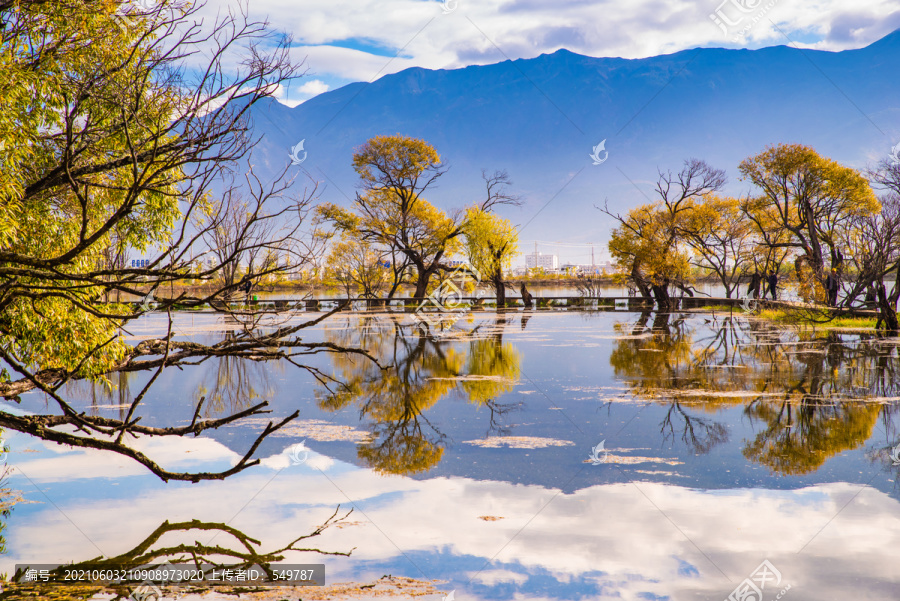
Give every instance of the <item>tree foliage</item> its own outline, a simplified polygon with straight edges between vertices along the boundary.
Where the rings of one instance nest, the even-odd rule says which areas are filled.
[[[465,251],[469,262],[481,275],[489,280],[494,287],[498,308],[505,306],[505,291],[504,272],[511,268],[513,259],[520,254],[518,250],[518,231],[511,221],[477,207],[473,207],[468,210],[465,218],[467,223],[465,239]]]
[[[376,246],[378,251],[391,254],[394,259],[395,285],[391,287],[390,298],[402,280],[408,268],[414,272],[411,281],[415,286],[414,298],[424,299],[434,279],[450,269],[447,259],[462,250],[462,238],[469,226],[465,211],[457,210],[448,215],[423,198],[428,188],[446,172],[435,149],[425,141],[397,134],[393,136],[375,136],[354,152],[353,165],[360,178],[361,191],[356,194],[351,211],[334,205],[322,206],[319,217],[341,231],[354,231],[354,236]],[[491,212],[496,205],[517,203],[517,199],[506,191],[509,181],[504,171],[489,176],[482,172],[486,185],[486,199],[473,205],[483,212]]]
[[[150,304],[103,303],[113,298],[154,298],[157,311],[166,312],[175,305],[199,306],[231,292],[252,279],[296,266],[305,256],[297,235],[309,195],[294,195],[286,169],[275,181],[263,184],[249,172],[245,188],[235,181],[234,172],[249,159],[256,141],[249,132],[248,110],[302,71],[289,57],[290,39],[273,35],[267,24],[250,21],[242,10],[223,11],[212,23],[193,20],[198,9],[167,0],[145,7],[145,3],[77,0],[11,0],[0,2],[0,291],[0,357],[11,376],[0,383],[0,395],[11,400],[33,389],[44,393],[52,406],[45,414],[27,415],[0,412],[0,425],[63,444],[113,451],[133,458],[164,479],[194,480],[222,478],[259,462],[251,458],[263,438],[291,419],[273,421],[234,467],[219,473],[171,473],[131,445],[137,437],[197,435],[249,415],[265,413],[265,401],[219,419],[201,419],[202,397],[190,423],[168,428],[139,425],[142,399],[167,367],[190,365],[207,357],[228,355],[259,360],[287,359],[323,350],[296,337],[308,324],[269,324],[265,332],[256,331],[257,321],[235,336],[207,344],[174,339],[171,314],[163,337],[133,345],[126,340],[124,326],[145,314]],[[80,414],[66,398],[66,384],[74,380],[141,371],[152,372],[148,382],[134,397],[122,420]],[[166,298],[158,293],[189,276],[212,285],[200,298],[183,290]],[[293,254],[294,263],[271,260],[275,247]],[[217,231],[227,229],[228,245],[216,244]],[[126,261],[136,254],[142,258],[140,265]],[[243,264],[244,276],[236,277],[237,264]],[[276,215],[281,225],[270,229]]]
[[[658,200],[635,208],[623,216],[601,209],[618,221],[608,245],[622,275],[631,279],[647,300],[653,298],[661,309],[670,309],[669,294],[675,288],[688,292],[693,275],[712,274],[720,281],[729,299],[750,274],[781,274],[780,287],[792,286],[805,304],[800,307],[804,315],[827,320],[836,315],[827,306],[856,307],[878,308],[883,326],[892,333],[900,330],[896,314],[900,287],[886,288],[885,279],[900,268],[900,167],[885,160],[865,174],[824,157],[808,146],[793,144],[775,145],[739,163],[741,177],[755,188],[743,198],[720,197],[716,192],[725,184],[724,173],[696,159],[688,160],[679,174],[660,173],[656,188]],[[872,184],[885,192],[879,200]]]

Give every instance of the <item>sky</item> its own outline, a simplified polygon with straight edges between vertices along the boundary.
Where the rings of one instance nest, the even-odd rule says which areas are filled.
[[[900,4],[893,0],[627,0],[338,0],[249,0],[247,6],[252,20],[267,20],[273,29],[293,36],[292,58],[304,61],[306,75],[277,92],[280,102],[292,107],[317,95],[352,82],[368,81],[415,66],[432,69],[451,69],[499,62],[508,59],[531,58],[563,48],[594,57],[644,58],[696,47],[756,48],[783,44],[834,51],[865,47],[900,27]],[[208,17],[234,6],[236,1],[208,0],[199,14]]]

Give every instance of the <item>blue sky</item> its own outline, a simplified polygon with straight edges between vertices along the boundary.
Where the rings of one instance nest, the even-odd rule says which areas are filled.
[[[828,50],[864,47],[900,27],[900,5],[894,0],[631,0],[330,0],[248,0],[251,19],[267,19],[273,28],[294,36],[293,58],[306,61],[307,75],[279,92],[279,99],[291,107],[318,94],[355,81],[367,81],[414,66],[436,69],[495,63],[506,59],[530,58],[562,48],[592,56],[647,57],[695,47],[756,48],[783,44]],[[230,2],[210,0],[202,12],[210,16],[228,6]]]

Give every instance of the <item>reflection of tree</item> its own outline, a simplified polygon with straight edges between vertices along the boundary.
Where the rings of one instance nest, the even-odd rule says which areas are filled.
[[[133,402],[133,396],[130,387],[135,374],[126,372],[116,372],[101,380],[90,380],[70,381],[66,383],[66,392],[72,399],[90,400],[90,414],[94,416],[100,415],[100,405],[115,405],[119,412],[120,419],[124,417],[126,408]]]
[[[754,420],[762,420],[766,426],[744,449],[744,456],[781,473],[798,474],[814,471],[835,453],[859,447],[870,437],[884,405],[872,403],[873,397],[897,396],[899,389],[897,347],[877,336],[828,332],[822,336],[813,331],[778,328],[753,319],[707,319],[703,325],[690,325],[677,318],[664,323],[658,316],[649,329],[650,316],[644,313],[634,325],[618,324],[619,337],[610,360],[617,376],[628,381],[634,393],[670,404],[660,430],[666,438],[679,438],[695,452],[704,453],[728,438],[723,424],[687,412],[686,403],[708,413],[746,402],[745,413]]]
[[[391,473],[415,473],[428,470],[441,460],[447,437],[426,416],[426,412],[440,400],[454,392],[463,395],[476,405],[487,407],[491,414],[491,429],[502,432],[501,419],[512,407],[496,402],[499,396],[512,390],[519,376],[520,355],[513,345],[501,341],[506,320],[501,315],[492,325],[475,328],[464,352],[459,343],[426,335],[419,329],[405,327],[398,322],[364,318],[352,327],[328,330],[328,341],[341,345],[351,341],[367,351],[387,368],[381,369],[371,362],[354,361],[348,356],[335,356],[334,367],[346,385],[342,392],[321,397],[320,406],[333,412],[352,405],[359,408],[361,416],[371,420],[371,440],[358,446],[358,455],[366,464],[378,470]]]
[[[831,456],[844,451],[858,448],[870,437],[880,411],[879,405],[860,402],[828,403],[812,398],[796,402],[786,401],[779,404],[761,403],[751,405],[746,412],[753,417],[764,420],[768,425],[743,450],[744,456],[777,472],[785,474],[802,474],[814,472]]]
[[[98,557],[83,562],[69,564],[50,571],[51,580],[61,580],[67,570],[106,571],[151,568],[167,563],[178,564],[205,565],[206,573],[211,576],[213,570],[220,572],[224,569],[243,570],[256,566],[272,577],[272,564],[284,560],[287,552],[309,552],[325,555],[349,556],[352,552],[329,551],[303,546],[306,540],[316,537],[332,526],[341,524],[350,514],[352,510],[339,517],[340,505],[330,516],[310,533],[299,536],[284,546],[271,551],[260,551],[260,541],[229,525],[195,520],[172,523],[165,521],[136,546],[123,554],[111,558]],[[58,584],[46,584],[22,580],[27,567],[18,569],[0,595],[0,599],[9,598],[34,597],[50,591],[41,591],[42,587],[58,587]],[[108,586],[116,595],[113,600],[129,598],[137,581]],[[103,589],[98,584],[72,588],[78,598],[92,597]],[[199,531],[209,534],[223,542],[211,543],[185,542],[196,536]]]
[[[767,425],[743,451],[745,457],[767,466],[774,471],[787,474],[802,474],[815,471],[832,455],[861,446],[870,436],[881,409],[880,405],[857,401],[844,401],[833,398],[839,395],[844,382],[838,381],[838,371],[848,349],[840,344],[835,333],[830,333],[823,353],[806,352],[798,354],[798,360],[806,365],[802,378],[793,385],[792,390],[802,393],[801,398],[772,403],[753,402],[745,410],[751,418],[763,419]],[[830,375],[825,372],[826,363],[830,370]]]
[[[681,431],[681,440],[697,454],[706,454],[715,446],[728,440],[728,433],[725,425],[707,418],[690,415],[683,407],[681,403],[673,401],[661,425],[661,432],[665,439],[674,438],[675,434],[675,421],[682,420]]]
[[[204,381],[200,384],[195,392],[195,402],[205,397],[204,415],[208,417],[216,415],[236,413],[245,409],[258,399],[265,399],[273,396],[274,390],[268,375],[272,369],[284,368],[281,362],[267,363],[246,358],[229,355],[207,359],[207,370]],[[236,333],[226,330],[223,334],[226,341],[232,339]]]
[[[507,320],[501,315],[486,330],[484,326],[477,327],[471,334],[483,336],[470,340],[467,355],[465,372],[471,377],[461,383],[462,388],[467,394],[470,401],[479,405],[487,403],[499,396],[512,390],[515,383],[520,376],[521,355],[513,344],[503,342],[504,330]]]

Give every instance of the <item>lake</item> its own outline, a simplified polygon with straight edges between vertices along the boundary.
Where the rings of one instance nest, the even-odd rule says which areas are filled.
[[[189,424],[198,398],[206,397],[204,417],[221,417],[266,399],[276,419],[299,409],[300,417],[264,440],[256,452],[262,463],[223,481],[163,482],[130,459],[93,450],[73,449],[6,431],[10,472],[6,484],[25,498],[6,516],[0,571],[11,573],[15,563],[63,563],[126,553],[162,524],[198,520],[236,528],[268,549],[279,549],[326,519],[338,505],[353,511],[345,523],[309,541],[319,550],[353,551],[349,558],[288,551],[285,562],[326,564],[326,582],[373,581],[387,574],[447,582],[439,587],[461,599],[725,599],[748,582],[762,589],[763,599],[895,599],[900,583],[892,552],[900,540],[900,494],[897,456],[900,391],[898,340],[856,332],[780,329],[741,312],[656,314],[555,310],[469,313],[442,337],[420,336],[407,314],[340,313],[303,332],[304,340],[365,349],[371,357],[319,354],[303,359],[313,372],[289,364],[214,358],[184,370],[168,369],[152,388],[138,411],[144,425]],[[270,419],[265,416],[226,426],[200,437],[136,442],[136,446],[169,470],[226,470],[248,449]],[[80,411],[119,418],[150,375],[113,376],[112,387],[82,383],[67,386],[66,394]],[[235,325],[212,313],[177,313],[174,330],[178,338],[213,342],[228,334]],[[151,313],[128,327],[133,341],[165,334],[165,317]],[[5,412],[47,412],[42,393],[27,393],[19,404],[3,402]],[[202,544],[238,544],[224,532],[209,532]]]

